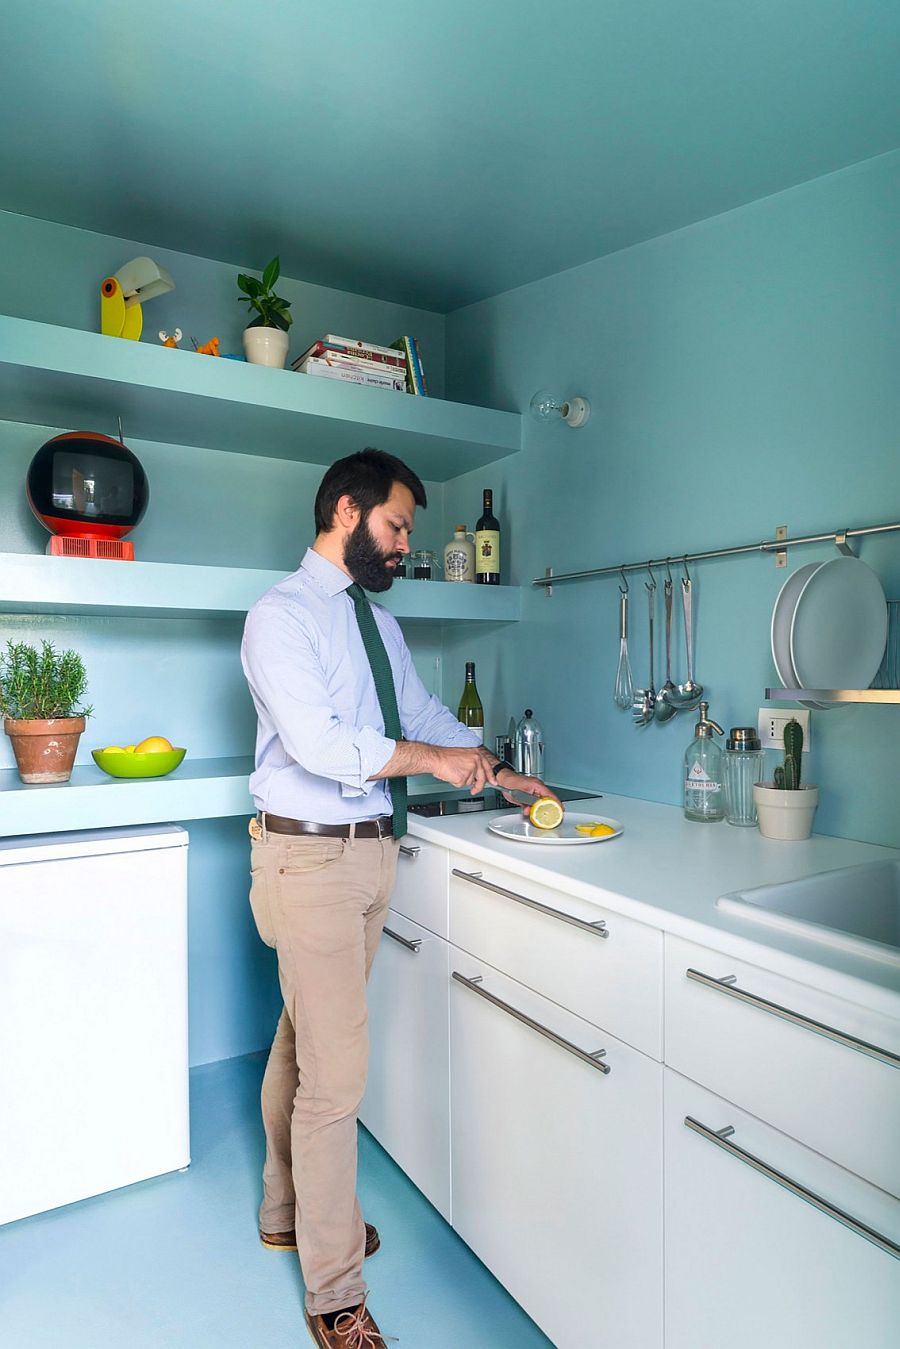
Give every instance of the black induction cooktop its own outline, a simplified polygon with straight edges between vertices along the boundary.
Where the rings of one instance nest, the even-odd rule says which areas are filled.
[[[431,817],[490,811],[516,809],[496,789],[488,788],[474,798],[466,788],[458,789],[448,789],[410,797],[407,808],[409,813],[427,817]],[[595,798],[600,794],[550,786],[550,790],[563,802]]]

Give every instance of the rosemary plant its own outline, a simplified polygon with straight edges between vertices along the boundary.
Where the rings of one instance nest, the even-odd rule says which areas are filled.
[[[81,657],[75,651],[69,650],[59,653],[51,642],[43,641],[40,652],[28,644],[8,641],[5,655],[0,656],[0,715],[13,720],[41,720],[92,715],[92,707],[78,707],[87,687],[87,677]]]

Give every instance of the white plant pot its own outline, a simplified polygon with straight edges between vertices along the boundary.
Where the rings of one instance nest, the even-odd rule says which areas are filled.
[[[784,790],[777,788],[771,783],[762,783],[753,786],[753,794],[757,812],[760,833],[766,838],[790,841],[804,840],[811,836],[813,819],[818,803],[818,787],[802,785],[798,790]]]
[[[248,362],[280,369],[284,367],[288,350],[289,338],[288,333],[276,328],[261,326],[255,326],[244,329],[243,338],[244,353]]]

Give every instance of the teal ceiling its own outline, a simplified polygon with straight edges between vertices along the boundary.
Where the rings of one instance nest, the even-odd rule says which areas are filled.
[[[276,251],[286,273],[304,280],[445,312],[900,146],[900,3],[890,0],[475,0],[3,0],[0,24],[4,132],[0,149],[0,208],[260,269]]]

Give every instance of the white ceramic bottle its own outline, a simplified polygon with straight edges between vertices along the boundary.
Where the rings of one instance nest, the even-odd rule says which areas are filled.
[[[474,537],[471,533],[467,533],[465,524],[456,525],[454,536],[444,548],[444,576],[446,581],[475,583],[475,554]]]

